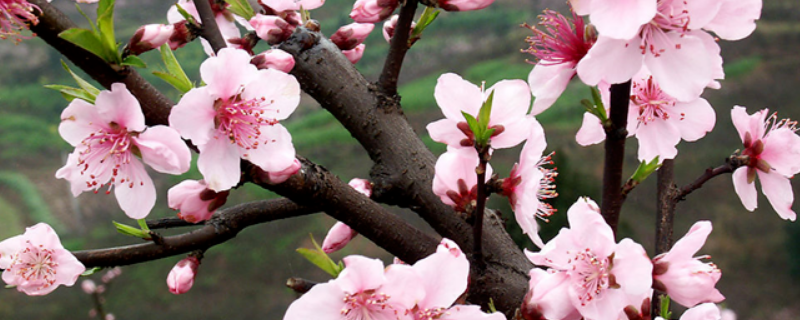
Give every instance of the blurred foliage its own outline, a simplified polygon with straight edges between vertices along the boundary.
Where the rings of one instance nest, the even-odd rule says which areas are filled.
[[[66,230],[62,224],[51,212],[46,202],[36,187],[28,177],[21,173],[4,171],[0,171],[0,187],[4,187],[17,194],[16,199],[20,200],[24,206],[25,211],[29,214],[30,218],[34,223],[43,222],[47,223],[59,233]]]

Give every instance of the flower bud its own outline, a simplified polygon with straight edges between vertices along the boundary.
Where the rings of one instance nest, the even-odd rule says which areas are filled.
[[[355,178],[351,180],[350,180],[348,184],[351,187],[357,191],[363,194],[367,197],[371,197],[372,189],[372,184],[367,180],[365,179]]]
[[[158,48],[169,41],[174,31],[174,25],[149,24],[141,27],[135,32],[128,45],[128,50],[134,55],[139,55],[147,51]]]
[[[494,2],[494,0],[443,0],[439,2],[439,6],[443,9],[447,11],[464,11],[479,10],[485,8]]]
[[[365,44],[362,43],[351,50],[343,50],[342,52],[349,61],[354,64],[358,62],[362,57],[365,49]]]
[[[196,36],[189,30],[187,21],[183,20],[173,24],[173,32],[168,41],[171,50],[176,50],[184,46],[188,43],[192,41]]]
[[[386,21],[383,26],[383,36],[387,42],[391,43],[391,39],[394,35],[399,19],[399,15],[393,15],[392,18]],[[418,37],[408,39],[410,45],[417,41],[420,38]],[[408,32],[411,34],[416,25],[416,22],[412,22],[411,26],[411,30]]]
[[[289,38],[296,27],[285,20],[277,16],[269,16],[260,14],[256,14],[249,22],[256,31],[258,37],[266,41],[271,45],[277,44],[282,42]]]
[[[280,49],[271,49],[254,56],[251,60],[251,64],[255,65],[259,69],[273,69],[288,73],[292,70],[295,64],[295,61],[292,55]]]
[[[192,287],[200,262],[195,256],[188,256],[188,257],[178,262],[170,272],[167,279],[167,284],[171,293],[176,294],[182,294],[188,292]]]
[[[346,246],[358,233],[353,230],[348,226],[341,222],[337,222],[329,231],[324,240],[322,246],[322,250],[326,253],[331,253],[340,250]]]
[[[398,0],[357,0],[349,16],[355,21],[359,23],[376,23],[386,19],[395,11],[399,4]]]
[[[212,216],[214,212],[226,202],[228,194],[227,190],[218,193],[208,189],[206,183],[202,180],[198,181],[192,180],[185,180],[168,190],[168,204],[170,208],[180,211],[178,215],[181,219],[191,223],[196,223],[207,220]]]
[[[97,286],[96,285],[92,280],[88,279],[82,281],[81,286],[82,290],[87,294],[93,294],[97,290]]]
[[[278,184],[283,182],[287,180],[291,176],[297,173],[301,167],[299,160],[295,159],[292,165],[283,170],[276,172],[268,172],[267,175],[270,184]]]
[[[339,28],[329,39],[342,50],[349,50],[353,49],[364,41],[372,30],[374,29],[374,24],[370,23],[353,23]]]

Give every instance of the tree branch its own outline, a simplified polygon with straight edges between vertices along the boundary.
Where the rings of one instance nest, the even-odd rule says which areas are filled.
[[[39,37],[57,50],[108,90],[112,84],[118,82],[124,83],[129,91],[139,100],[145,117],[147,125],[167,125],[170,109],[175,104],[162,94],[130,67],[122,67],[110,64],[99,57],[58,37],[58,34],[68,29],[77,27],[70,19],[59,10],[44,0],[30,0],[29,2],[39,7],[42,11],[37,11],[39,18],[39,23],[30,29]]]
[[[725,160],[725,164],[715,168],[707,168],[704,173],[693,182],[679,189],[675,196],[676,201],[683,201],[687,195],[700,188],[704,185],[704,183],[719,175],[733,172],[740,167],[747,165],[750,157],[733,155]]]
[[[674,182],[674,159],[665,159],[657,172],[657,204],[655,256],[669,251],[673,243],[674,218],[677,201],[675,197],[677,189]],[[657,290],[653,293],[651,305],[652,315],[661,315],[661,302],[665,297],[665,293]]]
[[[165,244],[146,243],[106,249],[88,250],[74,252],[75,256],[87,267],[109,267],[134,264],[154,260],[198,250],[206,249],[234,238],[238,232],[250,226],[271,221],[310,214],[319,211],[318,207],[301,206],[287,199],[257,201],[243,204],[223,210],[206,223],[204,227],[184,234],[162,238]]]
[[[603,179],[603,190],[601,208],[601,212],[604,218],[611,228],[616,234],[623,199],[622,194],[622,171],[625,153],[625,142],[627,135],[627,129],[626,131],[631,81],[620,84],[615,84],[611,86],[610,110],[609,124],[605,127],[606,136],[605,145],[605,157]]]
[[[417,0],[409,0],[404,2],[399,15],[397,25],[391,41],[390,47],[382,72],[379,78],[378,85],[382,93],[389,97],[393,97],[397,95],[397,85],[404,58],[409,48],[409,38],[412,24],[417,7]]]
[[[215,53],[216,53],[223,48],[228,47],[222,35],[216,22],[216,18],[210,3],[209,0],[193,0],[196,8],[201,19],[202,27],[202,31],[201,36],[208,41]]]
[[[151,220],[146,221],[148,228],[153,229],[166,229],[183,227],[196,226],[202,226],[203,223],[196,224],[188,222],[182,219],[178,218],[161,218],[163,219]]]

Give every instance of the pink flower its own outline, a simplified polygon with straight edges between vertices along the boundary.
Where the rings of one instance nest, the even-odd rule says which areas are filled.
[[[322,246],[322,250],[326,253],[330,253],[338,251],[345,247],[358,233],[345,224],[341,222],[336,222],[333,227],[331,227],[324,240]]]
[[[729,309],[722,309],[720,312],[720,319],[718,320],[737,320],[737,316],[735,312],[733,310]]]
[[[399,15],[394,15],[384,23],[382,31],[384,37],[387,42],[391,43],[391,39],[394,35],[397,24],[399,19]],[[416,22],[412,21],[409,32],[411,34],[416,25]],[[420,38],[418,37],[414,38],[408,40],[412,44]]]
[[[361,23],[376,23],[386,19],[392,14],[399,4],[399,0],[357,0],[349,16],[356,22]]]
[[[207,59],[200,67],[201,78],[208,85],[188,91],[172,110],[169,119],[170,125],[178,130],[183,137],[191,140],[199,149],[198,167],[210,189],[218,192],[230,189],[238,183],[241,174],[240,159],[248,160],[266,172],[279,172],[293,165],[295,153],[290,134],[279,122],[289,116],[297,107],[300,97],[299,84],[293,76],[271,69],[259,70],[250,63],[250,56],[244,51],[228,48],[219,51],[218,56]]]
[[[81,286],[82,290],[87,294],[93,294],[97,291],[97,287],[95,283],[90,279],[86,279],[82,281]]]
[[[178,214],[179,218],[191,223],[198,223],[209,219],[218,208],[225,204],[228,194],[228,190],[218,193],[208,189],[207,186],[203,180],[198,181],[194,180],[185,180],[168,190],[168,204],[171,209],[180,211]]]
[[[496,149],[513,147],[525,140],[529,134],[530,118],[526,117],[531,98],[527,84],[521,80],[502,80],[487,90],[483,90],[483,86],[479,87],[452,73],[447,73],[439,77],[434,93],[436,101],[446,118],[431,123],[426,127],[431,137],[435,141],[447,144],[450,147],[462,148],[466,147],[472,148],[474,143],[472,135],[462,111],[476,118],[481,107],[490,94],[494,92],[492,109],[489,121],[489,128],[495,128],[494,134],[491,139],[491,147]]]
[[[340,250],[346,246],[358,233],[342,222],[336,222],[332,228],[330,229],[323,242],[322,248],[324,252],[331,253]],[[354,178],[348,183],[352,188],[370,198],[372,191],[372,185],[368,180],[364,179]]]
[[[785,119],[778,121],[776,114],[769,115],[768,109],[764,109],[748,116],[744,107],[735,106],[731,113],[733,122],[744,144],[745,149],[741,154],[749,157],[749,163],[745,166],[738,168],[733,174],[733,181],[735,190],[747,210],[752,211],[757,207],[757,195],[754,181],[757,175],[760,180],[762,191],[781,218],[794,221],[797,215],[791,208],[794,200],[793,191],[789,178],[800,171],[800,138],[796,134],[796,122]]]
[[[725,320],[720,312],[720,310],[715,304],[711,303],[703,303],[687,310],[681,315],[680,320],[718,320],[722,319]],[[664,320],[664,318],[656,317],[656,320]]]
[[[550,278],[550,289],[541,291],[567,290],[568,295],[553,303],[555,313],[566,316],[572,313],[567,301],[585,318],[601,320],[616,320],[631,301],[640,300],[651,288],[653,267],[642,246],[629,239],[624,239],[615,245],[613,232],[603,219],[596,204],[591,200],[584,198],[575,203],[567,213],[570,229],[563,229],[537,253],[525,252],[535,265],[550,267],[552,271],[561,275]],[[534,301],[540,295],[534,291]],[[566,287],[566,289],[552,287],[556,285]]]
[[[44,223],[40,223],[26,229],[24,234],[10,238],[0,242],[0,269],[4,269],[2,279],[7,285],[16,286],[17,290],[28,295],[37,296],[45,295],[53,291],[60,285],[70,286],[74,285],[78,278],[85,270],[84,265],[74,256],[62,246],[58,236],[50,226]]]
[[[665,93],[644,67],[633,79],[627,126],[629,135],[635,135],[639,142],[638,158],[643,161],[650,161],[658,156],[660,161],[675,158],[678,151],[676,147],[681,140],[695,141],[703,137],[714,128],[716,118],[715,113],[709,102],[702,98],[698,98],[688,101],[680,101]],[[586,112],[583,124],[576,137],[579,144],[586,145],[598,143],[604,140],[605,133],[598,118]],[[609,95],[609,85],[600,85],[601,93],[607,102]]]
[[[760,18],[762,7],[762,0],[724,0],[718,3],[719,10],[712,20],[703,26],[704,29],[714,32],[718,36],[723,39],[730,40],[740,40],[750,35],[754,30],[756,26],[755,21]]]
[[[570,4],[578,15],[590,15],[591,23],[595,25],[601,35],[616,39],[629,39],[635,36],[635,35],[642,25],[651,21],[656,15],[656,0],[636,1],[638,0],[626,0],[622,1],[614,0],[569,0]]]
[[[432,188],[435,194],[439,196],[443,203],[453,206],[458,212],[467,212],[477,199],[477,176],[475,169],[479,163],[477,152],[473,149],[457,149],[448,147],[448,151],[440,156],[435,166],[435,175]],[[492,175],[492,167],[487,164],[486,177],[487,181]]]
[[[28,30],[28,24],[37,25],[39,20],[33,11],[41,11],[38,7],[29,3],[25,0],[0,0],[0,39],[6,39],[10,37],[18,42],[26,38],[20,35],[20,30]]]
[[[280,43],[289,38],[294,31],[295,26],[278,16],[272,15],[268,15],[256,14],[249,22],[256,32],[258,37],[266,41],[272,45]]]
[[[446,11],[466,11],[479,10],[487,7],[492,4],[495,0],[443,0],[439,2],[439,7]]]
[[[343,55],[352,63],[355,64],[362,58],[365,48],[365,44],[362,43],[357,46],[353,49],[349,50],[342,50]]]
[[[74,99],[63,112],[59,132],[66,141],[75,147],[75,151],[69,155],[66,165],[57,171],[56,177],[66,179],[70,182],[73,195],[77,197],[81,193],[88,190],[98,190],[107,185],[107,194],[113,189],[122,210],[132,219],[141,219],[148,215],[156,201],[156,191],[152,181],[145,169],[142,161],[159,172],[177,175],[188,171],[191,159],[190,151],[174,129],[161,125],[147,128],[140,104],[122,83],[114,83],[110,91],[102,91],[97,95],[94,106],[81,99]]]
[[[137,55],[150,50],[159,48],[162,45],[168,42],[174,31],[174,25],[151,24],[140,27],[134,34],[132,38],[131,38],[127,47],[131,52],[132,54]]]
[[[170,272],[167,278],[167,284],[170,292],[174,294],[182,294],[187,292],[192,288],[200,262],[195,256],[188,256],[177,263]]]
[[[653,258],[654,268],[654,288],[665,292],[676,302],[687,307],[692,307],[700,303],[709,302],[717,303],[723,301],[724,297],[715,287],[721,276],[720,270],[712,263],[704,263],[694,256],[703,245],[712,230],[712,224],[708,221],[700,221],[695,223],[686,235],[675,243],[672,249],[668,252]]]
[[[394,319],[407,310],[419,299],[425,294],[419,284],[421,279],[408,265],[393,265],[384,270],[383,264],[380,260],[357,256],[349,256],[344,258],[345,268],[337,278],[326,283],[317,284],[309,291],[290,305],[283,319],[288,320],[327,319]]]
[[[229,12],[226,8],[227,5],[222,6],[211,0],[211,6],[215,16],[215,20],[221,33],[227,44],[227,39],[240,38],[240,33],[234,19],[234,15]],[[194,4],[193,0],[179,0],[177,4],[192,16],[198,24],[202,23],[200,16]],[[167,15],[167,19],[170,24],[174,24],[185,21],[184,17],[180,13],[174,4],[168,11]],[[205,52],[210,56],[214,56],[213,50],[207,40],[201,38],[200,40]]]
[[[516,220],[525,234],[529,236],[535,245],[541,247],[545,246],[538,234],[539,227],[537,223],[537,218],[546,221],[556,210],[542,200],[556,197],[554,179],[557,175],[556,170],[541,168],[545,164],[552,164],[551,155],[543,156],[546,143],[543,129],[536,119],[531,119],[531,134],[521,152],[519,161],[512,169],[509,177],[504,180],[502,194],[508,197],[515,214]]]
[[[370,23],[354,23],[340,27],[329,39],[342,50],[351,50],[363,42],[374,28],[374,24]]]
[[[294,159],[293,163],[288,167],[282,170],[275,172],[267,172],[267,178],[270,184],[278,184],[284,182],[299,171],[301,167],[301,163],[296,159]]]
[[[534,32],[534,36],[527,37],[526,41],[531,47],[524,52],[532,54],[538,61],[529,75],[528,80],[532,94],[536,97],[533,104],[532,114],[539,114],[551,106],[565,90],[569,82],[576,74],[576,66],[596,41],[597,35],[590,26],[585,25],[584,20],[573,13],[572,20],[552,10],[545,10],[543,14],[539,16],[540,24],[546,31],[541,31],[532,26],[524,25]]]
[[[251,62],[254,65],[259,69],[265,69],[269,68],[288,73],[292,70],[295,64],[294,56],[280,49],[270,49],[252,57]]]
[[[524,319],[572,320],[580,320],[582,316],[569,300],[568,285],[563,284],[569,279],[565,272],[548,272],[539,268],[533,268],[530,272],[529,290],[524,299],[521,309]]]
[[[664,92],[680,101],[689,101],[698,97],[706,86],[717,86],[715,79],[723,78],[722,60],[719,54],[719,47],[713,37],[701,30],[717,13],[719,1],[704,0],[700,1],[666,0],[659,0],[655,17],[649,14],[650,21],[642,26],[628,38],[621,34],[615,38],[613,33],[604,32],[598,24],[600,36],[595,44],[577,66],[577,72],[583,82],[590,85],[596,85],[602,80],[612,83],[621,83],[627,81],[645,65],[651,71],[654,78]],[[634,0],[619,2],[619,7],[625,6]],[[619,10],[614,13],[627,14],[628,10]],[[654,1],[634,1],[640,3],[651,3]],[[592,0],[592,6],[599,1]]]
[[[323,0],[259,0],[259,2],[262,6],[266,6],[268,7],[277,13],[281,13],[287,11],[297,11],[301,9],[310,10],[318,8],[322,6],[326,2]]]

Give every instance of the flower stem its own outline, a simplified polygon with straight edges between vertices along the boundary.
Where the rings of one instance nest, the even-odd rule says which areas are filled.
[[[476,205],[474,209],[473,235],[474,243],[474,260],[478,265],[480,269],[485,265],[483,261],[482,244],[483,222],[487,195],[486,191],[487,187],[485,182],[487,165],[490,158],[489,147],[488,144],[485,146],[475,146],[479,154],[479,163],[477,168],[476,166],[477,182],[477,194]]]

